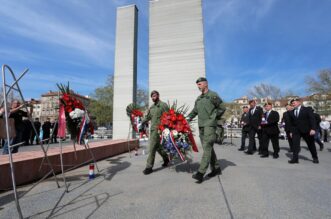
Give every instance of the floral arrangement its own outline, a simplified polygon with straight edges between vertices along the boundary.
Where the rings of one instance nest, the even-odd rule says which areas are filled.
[[[179,157],[184,162],[186,158],[187,152],[193,150],[194,152],[198,152],[198,149],[194,139],[191,127],[189,122],[185,119],[185,115],[188,109],[184,106],[177,108],[177,101],[171,106],[169,106],[169,111],[162,114],[161,118],[161,122],[158,128],[161,136],[161,143],[166,150],[167,150],[171,157]]]
[[[69,87],[69,81],[67,85],[57,84],[58,87],[61,93],[60,102],[60,114],[62,111],[65,115],[65,121],[68,131],[71,135],[71,139],[81,144],[83,136],[89,131],[93,135],[93,127],[87,112],[82,102],[73,96],[72,97],[72,92]],[[61,119],[61,114],[60,117]]]
[[[139,137],[141,138],[145,135],[146,136],[148,136],[147,131],[147,126],[142,124],[143,113],[136,104],[132,103],[128,105],[126,109],[127,114],[130,119],[131,125],[132,125],[132,129],[136,132],[139,133]]]

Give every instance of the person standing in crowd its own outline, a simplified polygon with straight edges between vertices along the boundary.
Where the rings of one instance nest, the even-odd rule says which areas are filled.
[[[282,123],[284,127],[284,129],[286,133],[286,137],[288,141],[289,145],[289,152],[293,153],[293,142],[292,138],[290,134],[290,130],[289,123],[290,115],[289,115],[291,110],[293,110],[293,108],[290,104],[286,104],[286,106],[285,106],[287,111],[283,113]]]
[[[291,164],[299,163],[300,141],[302,137],[307,144],[313,159],[313,163],[319,163],[315,144],[314,140],[314,136],[316,131],[316,123],[314,115],[311,108],[306,107],[302,106],[301,99],[297,98],[291,100],[291,104],[295,110],[290,111],[290,117],[289,122],[290,130],[290,134],[293,140],[293,155],[292,159],[288,161]]]
[[[32,130],[30,140],[31,145],[35,144],[34,143],[34,139],[36,138],[36,142],[37,146],[39,144],[39,140],[40,132],[41,124],[39,120],[39,118],[35,118],[34,125],[37,133],[37,137],[35,132],[36,131]]]
[[[143,126],[146,122],[151,121],[150,131],[149,142],[149,155],[148,155],[146,167],[143,172],[146,175],[150,174],[153,172],[153,168],[155,159],[156,151],[160,154],[163,159],[164,163],[163,162],[162,166],[165,167],[168,165],[169,161],[168,155],[167,154],[160,143],[160,136],[158,132],[158,127],[160,123],[160,119],[162,114],[167,111],[169,110],[169,109],[168,105],[159,99],[159,92],[155,90],[154,89],[151,93],[151,98],[154,104],[148,109],[147,115],[143,118],[142,122]]]
[[[26,117],[24,117],[23,122],[25,126],[23,135],[23,139],[25,143],[23,144],[26,146],[30,145],[30,139],[32,131],[32,125],[30,120]]]
[[[321,141],[321,127],[320,129],[321,116],[319,114],[315,113],[315,111],[316,110],[312,109],[315,119],[316,125],[316,129],[314,137],[315,142],[319,144],[320,148],[320,151],[322,151],[324,147],[324,145]]]
[[[325,116],[322,116],[321,120],[322,120],[319,125],[321,129],[322,137],[322,141],[327,143],[328,142],[329,132],[330,127],[330,123],[327,121],[326,120]]]
[[[57,142],[58,126],[58,122],[59,121],[55,120],[51,123],[52,132],[51,141],[51,143],[59,143]]]
[[[272,103],[268,102],[264,105],[265,110],[264,117],[263,117],[261,126],[262,128],[262,143],[261,158],[265,158],[269,156],[268,145],[269,147],[269,141],[271,140],[273,148],[273,158],[276,159],[279,157],[279,150],[280,152],[279,143],[279,133],[280,133],[278,125],[279,119],[279,113],[276,111],[272,110]]]
[[[42,141],[43,139],[43,144],[48,144],[49,142],[50,137],[50,133],[51,127],[50,118],[46,118],[48,119],[43,123],[42,127],[43,135]]]
[[[217,120],[221,118],[225,111],[225,109],[221,102],[223,102],[216,92],[211,91],[208,87],[208,83],[206,78],[201,77],[196,80],[197,88],[201,91],[201,95],[196,99],[195,104],[193,109],[188,116],[188,120],[191,121],[196,115],[198,118],[199,134],[203,149],[203,153],[199,168],[199,170],[191,177],[197,180],[198,184],[202,182],[209,165],[212,171],[206,176],[211,177],[221,174],[221,169],[216,156],[213,146],[215,142],[216,138],[216,132]]]
[[[249,109],[248,106],[243,106],[243,113],[241,117],[240,122],[242,130],[241,145],[241,147],[237,150],[242,151],[246,150],[245,149],[245,144],[246,138],[248,138],[250,128],[249,125],[249,112],[248,114]]]
[[[260,106],[256,106],[256,101],[254,100],[250,100],[249,103],[250,107],[249,112],[249,125],[250,129],[249,134],[249,143],[247,151],[245,153],[249,155],[251,155],[257,150],[256,145],[255,139],[256,133],[258,136],[259,142],[259,146],[258,150],[260,155],[261,153],[261,146],[262,142],[261,141],[262,137],[261,128],[261,122],[262,118],[263,110]]]
[[[21,104],[19,100],[14,99],[11,104],[10,113],[9,118],[13,118],[14,120],[15,127],[16,137],[12,139],[12,141],[10,145],[13,145],[24,142],[24,132],[26,127],[23,121],[23,117],[28,117],[28,114],[32,115],[33,109],[33,101],[30,102],[29,107],[29,112],[23,111],[22,109],[24,106],[24,104]],[[3,154],[7,154],[9,153],[8,144],[5,144],[5,146],[3,150]],[[11,152],[13,153],[17,153],[19,148],[19,145],[14,147],[13,148]]]

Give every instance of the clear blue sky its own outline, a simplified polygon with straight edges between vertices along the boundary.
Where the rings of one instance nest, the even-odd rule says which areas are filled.
[[[290,89],[300,95],[304,95],[306,87],[304,79],[307,75],[314,76],[318,70],[331,67],[331,0],[203,0],[204,30],[206,65],[206,72],[212,89],[218,92],[223,99],[229,101],[246,94],[249,89],[255,85],[263,82],[275,85],[285,90]],[[100,0],[96,1],[80,0],[68,0],[64,1],[50,0],[2,0],[0,10],[0,56],[1,64],[9,64],[17,74],[27,67],[31,70],[21,83],[26,98],[38,98],[41,93],[56,89],[55,83],[70,81],[72,88],[83,95],[90,95],[95,88],[104,85],[108,74],[113,74],[115,31],[116,7],[136,3],[139,11],[138,56],[138,82],[140,86],[147,87],[148,71],[148,0]]]

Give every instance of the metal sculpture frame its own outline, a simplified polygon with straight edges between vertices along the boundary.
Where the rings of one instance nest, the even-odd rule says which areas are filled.
[[[4,117],[6,129],[6,138],[8,146],[9,158],[11,175],[13,188],[13,192],[15,200],[16,207],[19,215],[19,218],[22,219],[23,216],[19,201],[19,197],[17,193],[17,189],[15,177],[15,171],[13,163],[13,157],[11,152],[11,148],[21,145],[23,143],[14,144],[16,145],[11,145],[11,137],[9,131],[9,114],[7,102],[8,96],[12,90],[16,91],[18,92],[23,105],[26,111],[28,112],[27,105],[24,98],[23,94],[18,83],[22,78],[28,71],[30,69],[25,69],[17,79],[12,69],[8,65],[4,64],[2,67],[2,72],[3,102],[0,104],[4,106]],[[22,196],[30,191],[44,179],[53,173],[58,189],[60,186],[53,167],[47,155],[47,152],[44,147],[42,141],[41,142],[40,146],[44,154],[44,158],[47,162],[48,167],[49,165],[50,171],[42,179],[37,182],[26,192]],[[10,85],[6,83],[6,69],[9,70],[14,82]],[[30,114],[27,115],[31,123],[33,130],[36,134],[36,138],[40,139],[38,135]]]

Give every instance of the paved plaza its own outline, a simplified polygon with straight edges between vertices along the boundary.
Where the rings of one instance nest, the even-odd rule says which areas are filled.
[[[331,143],[326,143],[324,151],[319,152],[320,164],[313,164],[306,146],[302,147],[299,164],[290,165],[286,162],[289,158],[287,142],[280,139],[281,150],[279,159],[267,158],[262,159],[257,154],[247,155],[237,150],[239,146],[239,139],[233,139],[236,146],[230,145],[216,145],[215,148],[223,173],[220,177],[206,178],[202,184],[198,184],[191,178],[192,172],[197,170],[201,154],[194,153],[192,163],[175,163],[166,168],[161,168],[162,162],[158,154],[153,173],[147,176],[142,174],[147,156],[142,154],[144,149],[147,153],[144,143],[137,157],[127,153],[98,162],[101,174],[93,180],[88,180],[88,165],[67,173],[67,179],[71,185],[67,194],[61,181],[62,188],[57,188],[53,178],[49,178],[29,191],[30,185],[19,187],[19,193],[22,197],[20,201],[24,217],[29,218],[205,218],[285,218],[312,219],[331,218]],[[11,191],[0,193],[0,218],[18,218]]]

